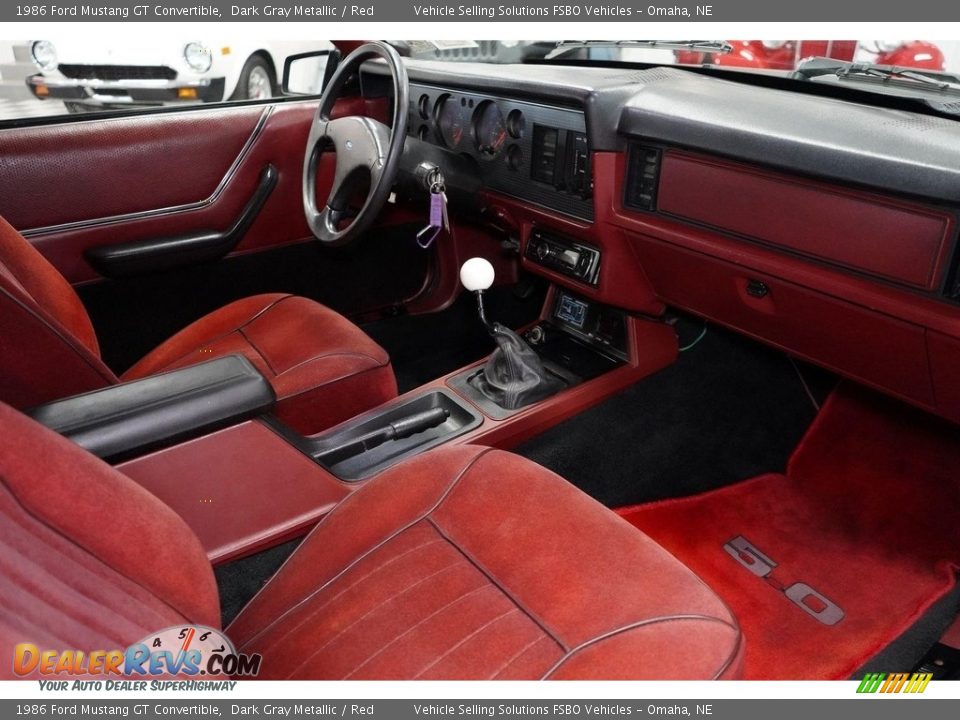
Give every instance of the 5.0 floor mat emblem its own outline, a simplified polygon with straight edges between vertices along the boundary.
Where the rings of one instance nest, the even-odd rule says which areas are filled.
[[[736,536],[724,545],[724,550],[740,564],[753,574],[765,580],[768,585],[781,592],[794,604],[823,624],[831,626],[841,621],[845,614],[839,606],[806,583],[796,582],[787,587],[771,575],[779,565],[742,536]]]

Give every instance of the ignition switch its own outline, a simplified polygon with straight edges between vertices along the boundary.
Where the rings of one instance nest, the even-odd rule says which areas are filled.
[[[419,164],[414,171],[414,175],[424,189],[429,192],[435,187],[443,184],[443,175],[441,170],[435,163],[424,161]]]

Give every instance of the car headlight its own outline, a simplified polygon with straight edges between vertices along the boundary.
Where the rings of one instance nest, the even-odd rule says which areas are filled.
[[[183,54],[188,66],[194,70],[201,73],[208,71],[212,65],[212,54],[210,49],[200,43],[195,42],[191,42],[185,45]]]
[[[31,49],[31,55],[33,60],[38,67],[44,70],[54,70],[57,66],[57,58],[55,48],[52,42],[43,40],[33,42]]]

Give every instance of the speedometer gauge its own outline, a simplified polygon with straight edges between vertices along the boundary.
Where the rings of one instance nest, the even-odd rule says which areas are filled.
[[[497,155],[502,148],[507,137],[507,130],[502,112],[495,102],[488,100],[478,105],[473,117],[473,134],[477,149],[482,155],[493,157]]]
[[[436,121],[440,136],[445,145],[450,149],[457,149],[462,141],[467,125],[466,111],[460,101],[449,95],[444,95],[436,106]]]

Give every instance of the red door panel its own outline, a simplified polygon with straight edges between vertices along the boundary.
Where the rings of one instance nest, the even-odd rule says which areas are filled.
[[[301,177],[304,146],[316,103],[308,102],[141,116],[10,130],[0,133],[0,155],[11,150],[15,160],[0,175],[0,211],[74,284],[99,278],[83,256],[87,248],[229,228],[255,190],[261,170],[270,163],[280,171],[277,186],[235,253],[296,242],[311,237],[301,210]],[[63,188],[37,201],[36,196],[43,187]]]
[[[0,175],[0,213],[22,232],[63,224],[193,203],[210,197],[254,132],[263,109],[250,107],[233,110],[221,109],[94,121],[72,122],[7,130],[0,133],[0,155],[3,159],[3,171]]]

